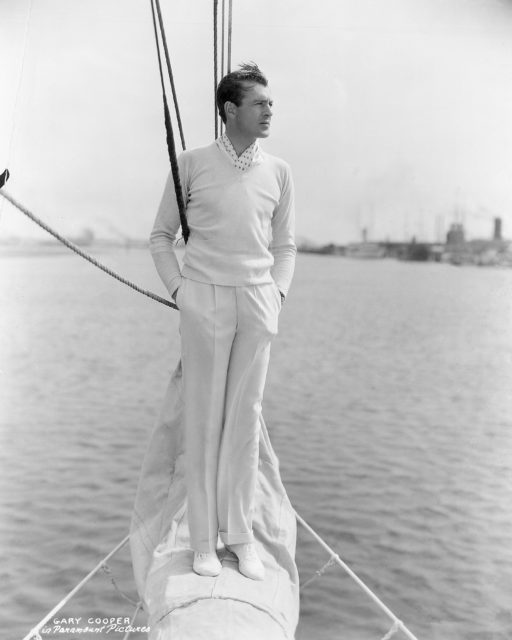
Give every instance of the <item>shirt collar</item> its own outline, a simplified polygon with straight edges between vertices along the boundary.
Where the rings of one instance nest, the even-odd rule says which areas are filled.
[[[244,150],[242,154],[238,156],[229,138],[225,132],[217,139],[217,141],[220,147],[224,149],[237,169],[243,172],[250,168],[254,164],[260,161],[260,150],[258,140],[255,140],[248,148]]]

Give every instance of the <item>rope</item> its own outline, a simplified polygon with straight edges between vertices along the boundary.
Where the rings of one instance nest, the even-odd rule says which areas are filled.
[[[296,511],[296,519],[316,540],[330,555],[332,560],[338,564],[358,585],[373,601],[394,623],[410,640],[419,640],[412,633],[378,597],[371,590],[338,555],[310,526]]]
[[[214,115],[215,137],[216,139],[218,136],[218,117],[216,99],[216,92],[218,81],[218,55],[217,51],[218,37],[218,30],[217,26],[218,20],[218,0],[214,0],[213,7],[214,47]]]
[[[104,564],[128,542],[130,536],[129,534],[106,556],[97,564],[95,568],[64,597],[22,640],[40,640],[39,630],[61,609],[65,606],[70,599],[101,569]]]
[[[128,631],[126,633],[123,638],[123,640],[128,640],[129,636],[131,635],[133,626],[139,612],[142,606],[142,602],[138,602],[134,613],[130,622],[130,627]]]
[[[115,577],[111,569],[108,564],[104,563],[101,567],[101,569],[106,576],[110,579],[111,583],[116,591],[120,594],[120,596],[131,604],[136,606],[140,603],[131,599],[127,594],[123,592],[117,584]]]
[[[156,21],[154,1],[158,3],[158,0],[150,0],[151,5],[156,47],[157,51],[159,71],[161,83],[164,112],[164,117],[166,132],[166,139],[176,198],[182,230],[182,234],[186,244],[190,234],[188,223],[186,218],[185,209],[177,159],[173,130],[169,112],[163,74],[157,26]],[[164,35],[162,31],[162,39]]]
[[[231,55],[232,33],[232,0],[229,0],[229,4],[228,27],[228,43],[227,66],[227,72],[230,73],[231,71]]]
[[[224,77],[225,73],[225,0],[222,0],[222,28],[221,51],[221,77]],[[220,118],[220,134],[223,135],[224,126],[224,122]]]
[[[5,169],[0,176],[0,189],[3,187],[9,178],[10,176],[9,170],[7,169]]]
[[[67,247],[86,260],[112,277],[136,291],[160,303],[178,310],[178,308],[174,303],[159,296],[149,291],[143,289],[113,271],[82,250],[76,245],[59,234],[22,205],[6,192],[3,189],[0,194],[17,209],[50,234]]]
[[[313,576],[304,583],[300,585],[300,590],[301,592],[305,590],[312,583],[319,577],[320,577],[324,574],[326,570],[335,564],[335,560],[334,557],[330,557],[330,559],[325,563],[321,569],[317,570]]]
[[[173,98],[180,135],[182,147],[183,151],[186,148],[181,119],[174,81],[173,73],[172,71],[165,32],[159,0],[154,0],[158,15],[160,30],[166,61]]]
[[[381,640],[390,640],[400,629],[400,625],[403,624],[399,621],[396,621],[390,629]]]

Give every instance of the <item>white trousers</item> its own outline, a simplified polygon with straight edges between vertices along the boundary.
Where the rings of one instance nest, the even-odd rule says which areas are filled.
[[[225,544],[253,542],[252,515],[259,459],[259,418],[269,360],[271,340],[278,332],[278,318],[281,307],[281,297],[276,283],[241,286],[224,286],[204,283],[184,278],[175,298],[180,311],[180,325],[183,377],[187,502],[187,511],[192,549],[196,551],[215,551],[219,534]]]

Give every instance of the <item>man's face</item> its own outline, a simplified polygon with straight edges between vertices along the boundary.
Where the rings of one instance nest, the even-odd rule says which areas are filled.
[[[249,138],[264,138],[268,137],[270,130],[270,123],[272,115],[272,101],[269,88],[259,84],[246,83],[247,89],[244,93],[241,105],[235,108],[233,124],[241,134]]]

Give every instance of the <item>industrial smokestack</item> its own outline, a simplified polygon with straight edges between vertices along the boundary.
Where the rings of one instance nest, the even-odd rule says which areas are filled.
[[[498,217],[494,219],[494,240],[502,240],[502,219]]]

